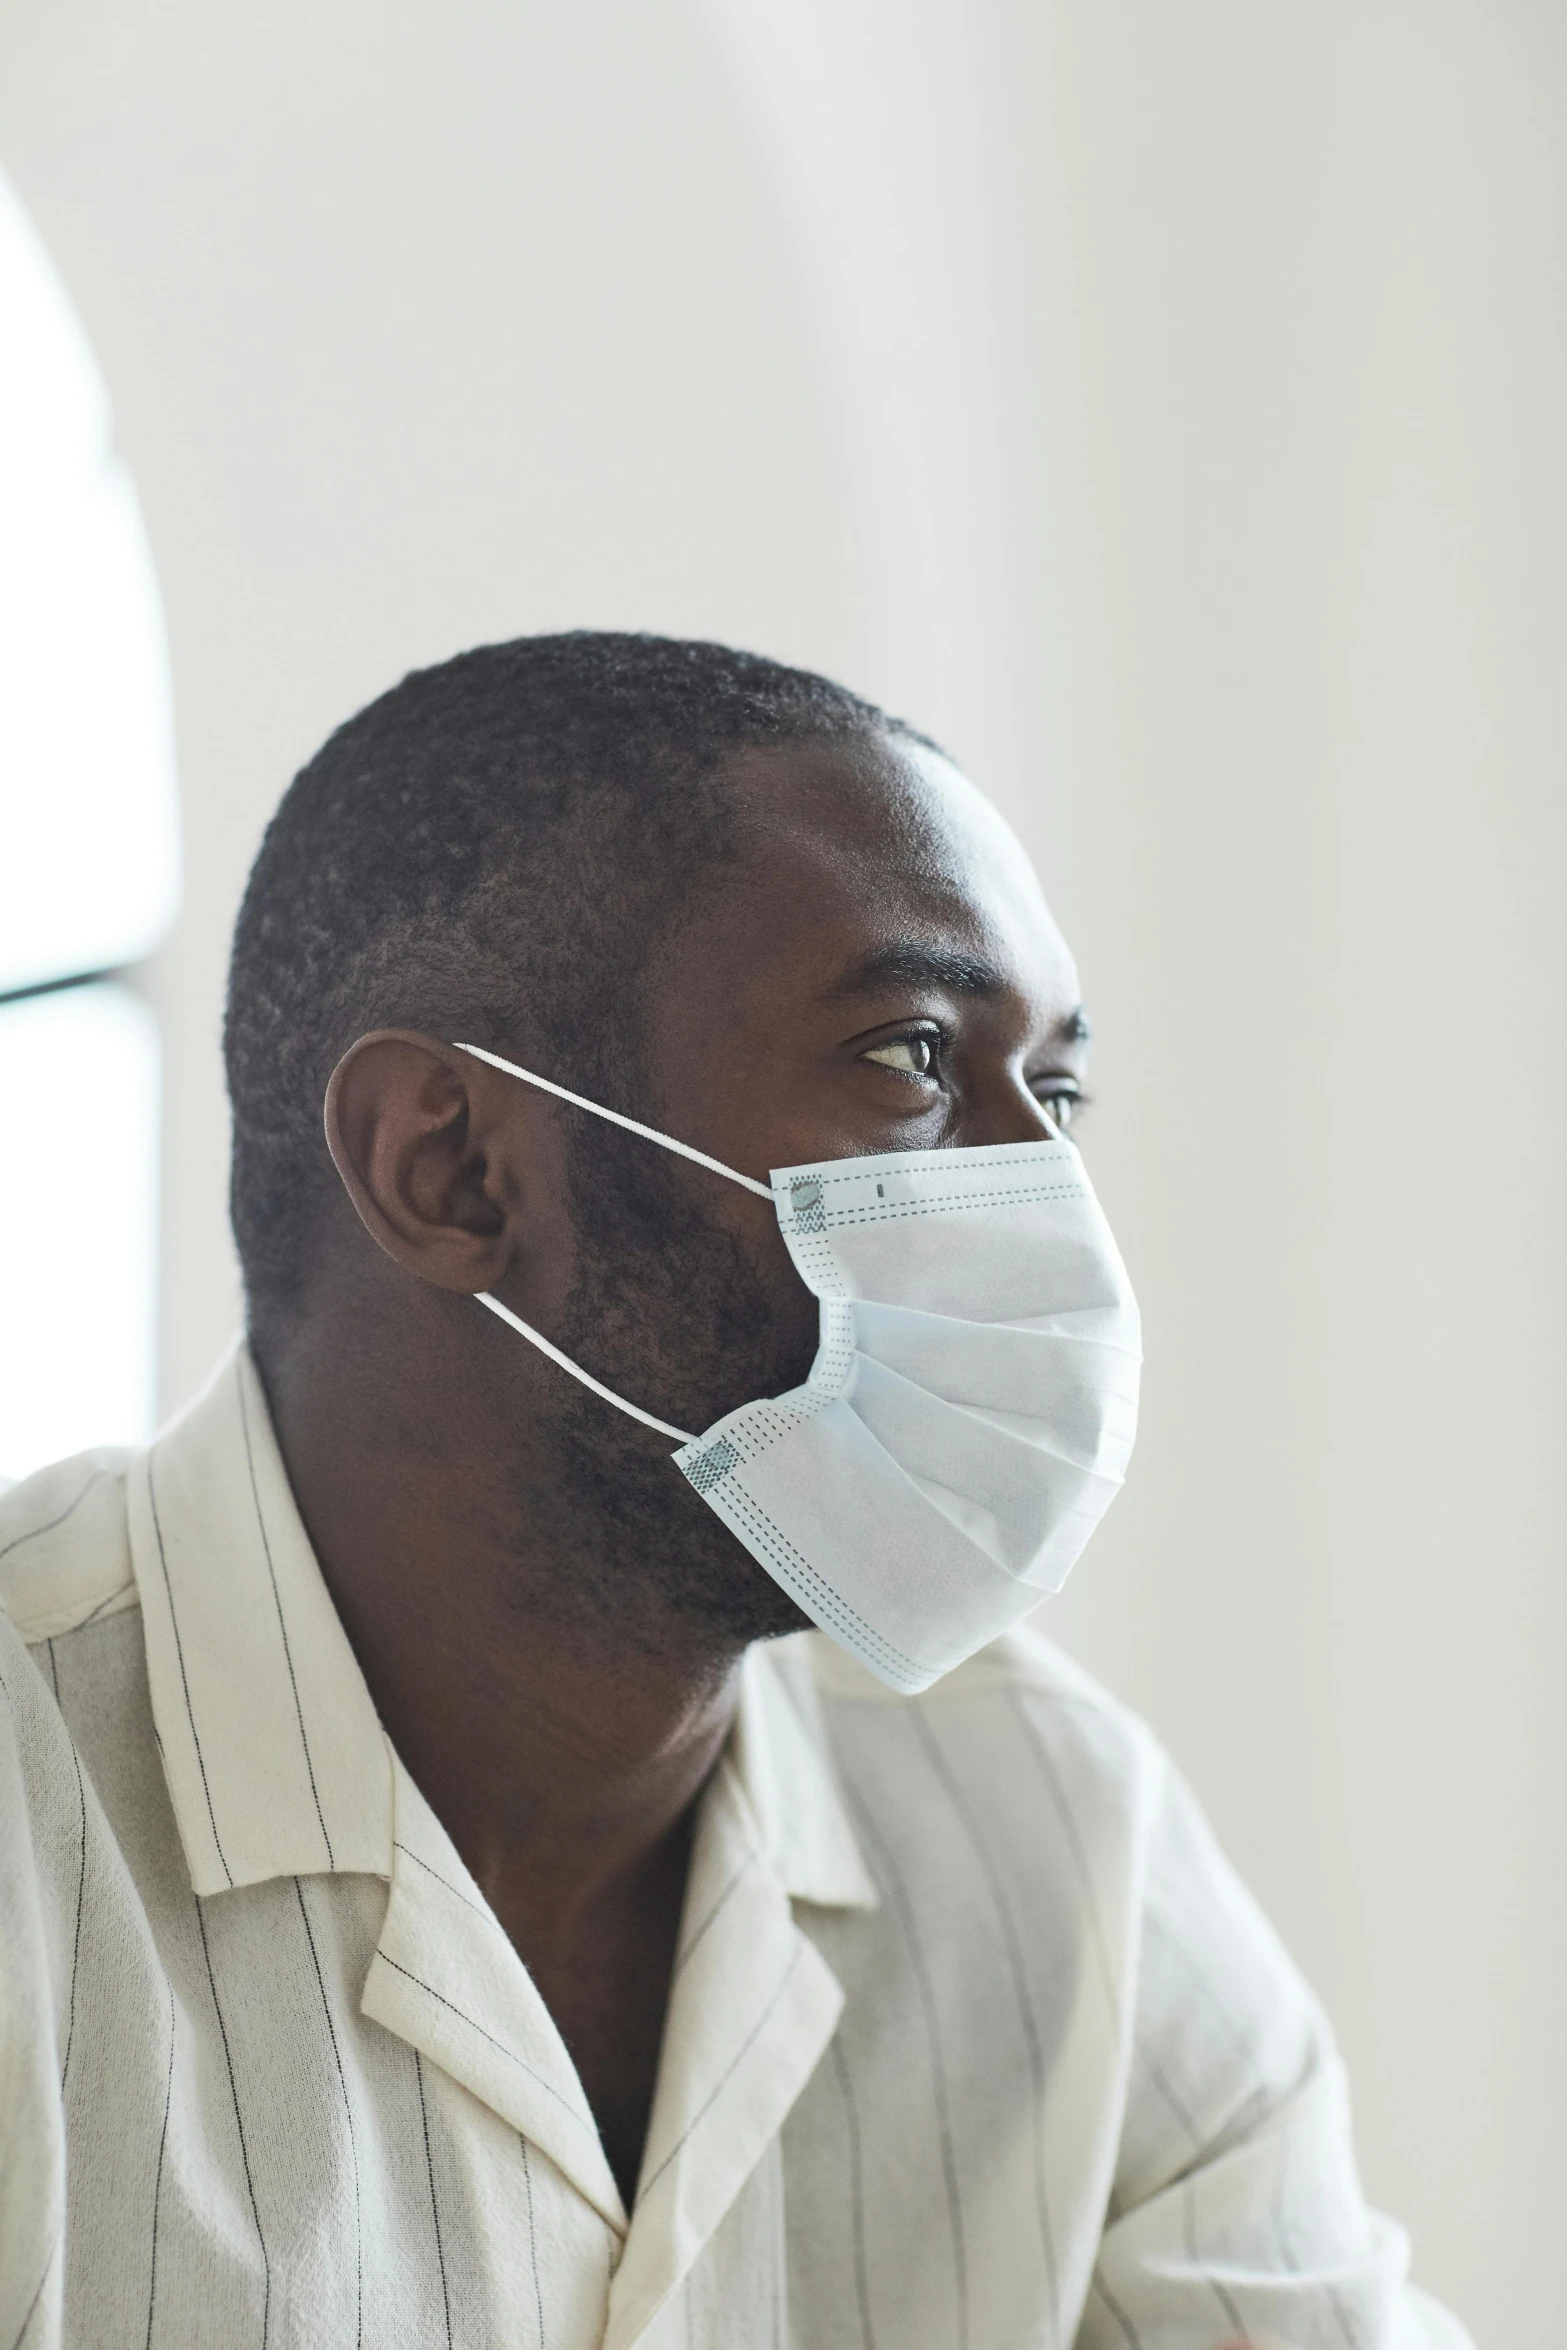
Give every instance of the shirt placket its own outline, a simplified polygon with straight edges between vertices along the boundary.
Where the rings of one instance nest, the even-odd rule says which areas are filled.
[[[776,2142],[785,2119],[831,2040],[844,2000],[837,1978],[795,1922],[790,1896],[770,1855],[731,1758],[726,1757],[703,1805],[672,1985],[655,2102],[629,2235],[611,2288],[605,2350],[630,2350],[649,2335]],[[749,2265],[744,2288],[771,2306],[777,2283],[765,2262]],[[732,2306],[728,2313],[735,2341],[749,2339],[753,2313]]]

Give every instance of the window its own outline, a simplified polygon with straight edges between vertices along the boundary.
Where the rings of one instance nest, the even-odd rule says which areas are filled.
[[[86,338],[48,257],[11,190],[0,187],[0,539],[0,1303],[0,1475],[15,1476],[89,1443],[138,1441],[150,1433],[155,1407],[158,1052],[155,1022],[125,972],[163,936],[178,900],[178,829],[169,674],[158,590],[131,478],[113,449],[107,396]]]

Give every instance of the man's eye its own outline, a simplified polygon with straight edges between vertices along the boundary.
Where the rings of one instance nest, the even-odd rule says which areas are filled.
[[[907,1074],[923,1077],[932,1073],[935,1057],[934,1039],[920,1036],[899,1039],[869,1050],[861,1056],[865,1059]]]
[[[1071,1125],[1074,1115],[1084,1106],[1082,1096],[1070,1093],[1039,1093],[1037,1098],[1059,1130],[1065,1132]]]

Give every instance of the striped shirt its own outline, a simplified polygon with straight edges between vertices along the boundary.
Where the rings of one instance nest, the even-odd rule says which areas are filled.
[[[1149,1734],[1046,1644],[1014,1635],[913,1700],[891,1695],[816,1634],[751,1652],[734,1733],[702,1798],[646,2152],[633,2210],[625,2210],[570,2057],[526,1969],[386,1738],[304,1533],[250,1358],[237,1351],[195,1407],[144,1454],[92,1453],[40,1473],[0,1504],[0,2346],[343,2345],[646,2350],[1208,2350],[1242,2336],[1328,2350],[1462,2350],[1462,2330],[1405,2283],[1402,2237],[1365,2208],[1352,2165],[1340,2068],[1321,2016]]]

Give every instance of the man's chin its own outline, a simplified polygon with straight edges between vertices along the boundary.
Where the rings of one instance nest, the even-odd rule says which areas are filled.
[[[670,1614],[707,1627],[716,1637],[740,1646],[782,1638],[812,1628],[812,1621],[792,1597],[736,1542],[733,1570],[723,1583],[670,1595]]]
[[[587,1409],[571,1406],[558,1428],[563,1475],[516,1491],[516,1509],[528,1564],[528,1603],[577,1618],[595,1639],[651,1653],[674,1646],[710,1648],[716,1656],[809,1628],[809,1618],[666,1459],[647,1452],[644,1433],[628,1423],[607,1423],[603,1407],[583,1398]],[[547,1588],[539,1576],[540,1558],[551,1562]]]
[[[644,1543],[635,1567],[635,1610],[654,1639],[664,1626],[684,1640],[694,1635],[717,1651],[734,1651],[810,1628],[810,1619],[722,1521],[716,1518],[688,1487],[671,1498],[668,1515]]]

